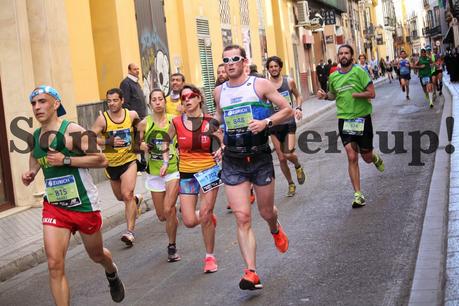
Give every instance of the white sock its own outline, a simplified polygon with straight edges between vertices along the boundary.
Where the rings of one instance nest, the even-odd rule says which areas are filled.
[[[433,104],[433,93],[431,92],[428,93],[430,104]]]
[[[214,253],[209,253],[211,254],[208,253],[207,252],[205,257],[207,258],[211,257],[214,258],[214,256],[215,258]]]

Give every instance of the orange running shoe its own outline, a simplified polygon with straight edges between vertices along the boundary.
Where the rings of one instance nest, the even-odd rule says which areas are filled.
[[[288,238],[279,222],[278,225],[278,233],[276,234],[272,234],[272,236],[273,236],[276,248],[282,253],[284,253],[288,250],[289,242]]]
[[[243,290],[252,290],[263,289],[263,285],[261,284],[260,279],[256,272],[248,269],[244,269],[244,275],[241,280],[239,284],[240,289]]]
[[[209,256],[204,259],[204,273],[213,273],[217,271],[218,269],[216,258],[212,256],[213,257]]]

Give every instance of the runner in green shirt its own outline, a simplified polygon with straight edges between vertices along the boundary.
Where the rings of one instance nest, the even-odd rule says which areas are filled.
[[[160,89],[153,89],[150,94],[149,103],[152,114],[147,116],[139,123],[138,128],[142,142],[140,148],[145,151],[148,162],[146,173],[148,173],[145,182],[146,189],[150,191],[157,217],[161,221],[166,221],[166,231],[169,239],[168,252],[168,261],[172,263],[181,259],[177,252],[176,243],[176,238],[178,223],[177,215],[175,206],[178,196],[180,175],[178,171],[178,160],[175,148],[176,141],[170,142],[168,153],[165,146],[168,136],[168,132],[171,125],[174,115],[166,113],[166,98],[164,92]],[[166,153],[167,163],[164,159]]]
[[[431,59],[427,55],[426,49],[421,49],[421,55],[419,59],[416,63],[414,67],[419,69],[418,75],[420,79],[422,87],[424,91],[426,99],[429,103],[430,108],[433,108],[433,94],[432,73],[432,69],[431,67],[433,63]]]
[[[375,96],[375,90],[374,85],[367,72],[357,65],[354,65],[354,49],[349,45],[342,45],[338,50],[338,57],[341,68],[329,76],[329,92],[327,93],[322,90],[317,91],[317,96],[321,99],[336,100],[339,133],[348,157],[349,167],[349,175],[355,192],[352,204],[353,208],[361,207],[365,205],[365,199],[361,191],[360,184],[360,173],[358,161],[358,157],[359,151],[365,163],[374,163],[377,169],[382,172],[384,171],[384,162],[378,154],[373,152],[373,128],[371,120],[372,106],[371,101]]]
[[[109,284],[113,301],[120,302],[124,299],[124,286],[118,276],[117,268],[108,249],[104,248],[101,231],[102,221],[98,204],[98,193],[87,168],[99,168],[107,166],[107,161],[97,145],[95,135],[92,142],[85,129],[77,124],[58,118],[66,113],[62,104],[60,96],[56,90],[49,86],[40,86],[31,91],[30,100],[34,115],[40,126],[34,133],[34,147],[29,158],[29,170],[22,174],[22,183],[28,187],[34,180],[38,171],[42,168],[45,180],[45,193],[42,216],[44,245],[48,263],[50,287],[56,305],[70,305],[70,292],[68,283],[65,273],[65,258],[71,234],[79,231],[86,250],[90,258],[104,267]],[[75,134],[82,137],[75,138]]]

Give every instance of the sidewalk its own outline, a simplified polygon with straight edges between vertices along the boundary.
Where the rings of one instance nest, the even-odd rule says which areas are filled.
[[[44,252],[43,243],[41,217],[41,208],[32,208],[0,219],[0,256],[0,282],[7,280],[17,274],[41,263],[46,260]],[[103,231],[106,231],[120,224],[124,223],[124,204],[117,201],[112,192],[110,182],[106,181],[97,185],[99,192],[99,196],[101,203],[101,210],[103,218]],[[335,101],[323,101],[313,97],[303,103],[303,110],[304,118],[297,124],[300,126],[309,122],[335,107]],[[136,193],[142,193],[150,208],[152,207],[151,198],[148,191],[144,188],[144,176],[137,176]],[[80,243],[77,235],[71,238],[70,249]],[[377,85],[385,82],[388,78],[380,78],[374,83]],[[145,205],[141,208],[145,209]]]
[[[459,84],[452,84],[449,80],[449,76],[445,73],[443,77],[444,86],[443,93],[451,97],[451,103],[448,103],[449,99],[445,100],[439,136],[439,147],[436,153],[435,162],[421,236],[409,302],[409,306],[440,305],[459,305],[459,213],[459,157],[457,153],[447,154],[444,148],[449,144],[445,118],[459,115]],[[453,130],[452,144],[459,149],[459,130],[456,125]]]
[[[456,123],[453,129],[452,142],[456,150],[451,156],[450,178],[449,195],[448,218],[447,247],[446,252],[447,256],[446,261],[446,274],[445,305],[459,305],[459,155],[457,150],[459,150],[459,132],[458,123]],[[459,83],[451,83],[449,79],[444,81],[451,93],[452,99],[452,114],[453,118],[459,118]]]

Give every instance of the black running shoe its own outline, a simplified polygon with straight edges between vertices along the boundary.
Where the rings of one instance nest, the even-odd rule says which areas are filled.
[[[123,282],[119,279],[118,272],[115,272],[115,276],[111,277],[110,278],[107,274],[107,278],[109,283],[110,293],[113,301],[117,303],[119,303],[124,300],[125,294],[125,290]]]
[[[175,244],[170,244],[168,247],[168,262],[173,262],[180,261],[181,259],[181,258],[177,252],[177,249]]]

